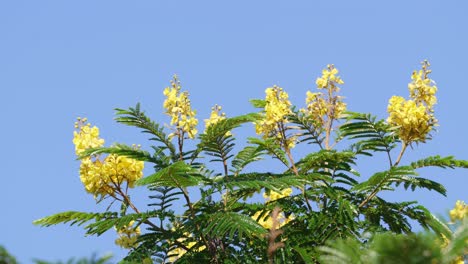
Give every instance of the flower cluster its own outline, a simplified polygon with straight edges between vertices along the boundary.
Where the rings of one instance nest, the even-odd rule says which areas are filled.
[[[290,196],[292,194],[292,190],[291,188],[287,188],[285,189],[284,189],[279,192],[271,191],[268,193],[263,193],[263,196],[266,201],[266,202],[270,202],[286,197]]]
[[[119,229],[116,228],[118,234],[118,238],[115,240],[115,244],[116,244],[121,247],[127,249],[134,248],[136,245],[137,240],[139,235],[141,234],[140,227],[133,227],[135,221],[131,221],[129,224]]]
[[[193,139],[198,132],[196,128],[198,121],[195,117],[196,113],[191,107],[190,99],[188,97],[189,95],[187,91],[181,92],[181,88],[180,83],[176,75],[171,82],[171,87],[166,87],[163,93],[167,97],[162,106],[166,109],[165,113],[171,117],[171,122],[170,124],[175,126],[177,131],[176,133],[182,134],[183,133],[187,133],[188,137]]]
[[[450,211],[449,213],[451,221],[454,222],[457,220],[462,220],[466,217],[468,217],[468,205],[463,202],[464,201],[458,200],[456,203],[455,208]]]
[[[285,189],[284,189],[279,192],[271,191],[268,193],[264,193],[263,196],[266,202],[271,202],[276,200],[279,199],[290,196],[292,194],[292,190],[291,188],[287,188]],[[270,216],[258,218],[261,214],[261,211],[257,211],[252,217],[254,219],[261,225],[265,228],[267,229],[271,229],[273,225],[273,220]],[[292,214],[287,217],[285,216],[283,212],[281,212],[278,216],[279,228],[283,226],[295,218]]]
[[[133,187],[135,181],[139,179],[143,176],[143,172],[144,162],[122,156],[112,154],[105,157],[95,156],[85,157],[81,159],[80,172],[80,178],[85,187],[86,191],[95,195],[103,197],[107,195],[114,196],[115,190],[121,190],[122,183],[126,182],[128,187]],[[89,148],[101,147],[105,143],[103,139],[99,138],[99,129],[86,122],[88,120],[79,118],[74,127],[79,131],[74,131],[74,136],[73,141],[77,155],[81,155],[83,151]]]
[[[218,105],[215,105],[212,109],[210,116],[210,118],[204,120],[205,124],[205,130],[212,125],[216,124],[217,123],[222,120],[224,120],[226,119],[226,115],[223,111],[223,113],[221,113],[222,107]]]
[[[418,103],[425,103],[430,110],[438,100],[435,95],[437,88],[433,80],[427,77],[432,71],[428,68],[430,65],[428,61],[424,61],[422,64],[422,70],[417,71],[413,71],[411,78],[412,82],[408,84],[408,88],[410,92],[410,97],[414,99]]]
[[[399,96],[394,96],[390,98],[387,110],[389,114],[387,121],[390,124],[399,127],[398,134],[401,140],[407,144],[413,142],[423,142],[427,139],[430,132],[437,123],[433,113],[434,112],[433,107],[437,100],[435,94],[437,89],[432,80],[428,78],[428,74],[431,72],[428,68],[430,63],[424,60],[422,69],[418,72],[414,71],[412,75],[412,81],[408,86],[410,93],[410,100],[407,100]]]
[[[281,142],[285,144],[289,148],[294,147],[296,139],[295,137],[287,137],[285,124],[288,124],[287,116],[292,113],[291,108],[291,103],[288,94],[281,88],[276,85],[265,90],[266,96],[265,101],[264,116],[262,120],[255,123],[256,127],[256,133],[259,135],[263,135],[264,138],[272,137],[276,138]]]
[[[337,75],[339,71],[335,68],[333,64],[329,64],[328,66],[327,64],[327,69],[322,70],[322,76],[316,79],[316,84],[319,90],[320,89],[328,88],[331,86],[338,91],[338,86],[337,88],[336,84],[344,84],[343,80],[338,76],[335,75]]]
[[[332,65],[327,65],[327,69],[322,70],[322,76],[316,79],[316,83],[318,90],[326,89],[327,93],[321,92],[313,93],[307,90],[306,97],[306,109],[300,109],[304,113],[314,121],[316,126],[322,128],[328,120],[338,119],[342,113],[346,111],[346,104],[342,101],[343,97],[335,94],[341,89],[337,86],[340,84],[344,84],[343,80],[337,75],[339,71]]]
[[[87,118],[82,118],[78,117],[75,123],[75,129],[79,130],[74,132],[73,144],[75,145],[75,152],[77,156],[81,155],[86,149],[93,148],[102,147],[104,144],[104,140],[99,137],[99,128],[95,126],[91,127],[91,124],[87,122]]]

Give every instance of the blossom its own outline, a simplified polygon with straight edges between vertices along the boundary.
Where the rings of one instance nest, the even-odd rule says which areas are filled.
[[[128,187],[132,188],[135,182],[143,176],[144,162],[123,156],[112,154],[105,156],[95,156],[85,157],[81,159],[80,170],[80,178],[87,192],[103,197],[107,195],[114,195],[115,191],[120,188],[125,182]],[[91,127],[91,123],[86,123],[87,119],[80,119],[74,127],[79,131],[74,131],[74,137],[73,141],[77,155],[79,155],[85,150],[91,147],[101,147],[104,142],[99,136],[99,131],[97,127]]]
[[[188,137],[193,139],[198,132],[196,128],[198,121],[195,117],[196,113],[191,107],[191,103],[188,97],[189,95],[187,91],[181,92],[181,88],[180,83],[176,75],[171,82],[171,87],[164,88],[163,94],[167,97],[162,106],[167,110],[164,112],[172,118],[170,124],[175,126],[176,129],[181,131],[187,133]]]
[[[134,221],[131,221],[126,225],[119,229],[115,228],[116,229],[118,234],[118,238],[115,240],[115,244],[118,245],[123,248],[128,249],[135,247],[138,237],[141,233],[140,227],[133,227]]]
[[[103,139],[99,138],[99,129],[95,126],[91,127],[91,124],[87,122],[87,118],[82,118],[78,117],[75,123],[75,129],[79,129],[78,131],[74,131],[73,144],[74,142],[76,155],[80,156],[82,152],[87,149],[92,148],[102,147],[104,143]]]
[[[210,116],[210,118],[204,120],[205,124],[205,133],[208,128],[209,127],[217,123],[222,120],[224,120],[226,119],[226,115],[223,111],[221,114],[222,107],[218,105],[215,105],[212,109]],[[231,134],[232,133],[228,132],[227,131],[226,136]]]
[[[434,81],[427,77],[432,72],[428,68],[430,65],[427,60],[423,62],[422,70],[417,71],[413,71],[411,78],[413,80],[408,84],[408,88],[410,92],[410,97],[417,102],[426,104],[430,110],[437,101],[437,99],[435,95],[437,88]]]
[[[287,188],[278,192],[274,191],[270,191],[269,193],[263,193],[263,196],[266,202],[272,202],[279,199],[290,196],[292,194],[292,190],[291,188]],[[258,211],[251,217],[255,220],[266,229],[271,229],[273,225],[273,220],[270,216],[258,218],[261,214],[261,211]],[[295,218],[292,214],[287,217],[285,216],[283,212],[281,212],[278,216],[277,220],[279,224],[279,228],[283,226]]]
[[[344,84],[343,80],[339,76],[335,76],[337,75],[339,71],[335,68],[333,64],[329,64],[328,66],[327,64],[327,69],[323,69],[322,72],[322,76],[316,79],[316,84],[318,89],[323,89],[328,87],[331,86],[333,87],[334,91],[339,91],[339,88],[335,85],[338,84]]]
[[[456,203],[455,208],[450,211],[449,213],[451,221],[454,222],[457,220],[462,220],[466,217],[468,216],[468,205],[463,202],[464,201],[458,200]]]
[[[421,104],[417,104],[414,100],[406,100],[402,97],[398,96],[394,96],[389,100],[389,104],[387,110],[389,112],[389,116],[387,120],[388,123],[399,127],[398,133],[400,138],[405,142],[420,141],[424,142],[428,134],[432,129],[436,122],[434,117],[425,105]]]
[[[326,89],[326,92],[316,92],[306,91],[306,108],[302,108],[300,111],[313,120],[316,127],[320,128],[324,128],[327,123],[331,124],[332,119],[338,119],[346,110],[346,103],[343,102],[343,97],[335,94],[341,89],[336,85],[340,84],[344,84],[343,80],[337,75],[339,70],[335,68],[333,64],[329,64],[322,72],[322,77],[317,78],[316,82],[318,90]]]
[[[267,88],[265,91],[266,95],[265,102],[264,114],[263,118],[255,123],[256,129],[256,133],[259,135],[263,135],[264,138],[272,137],[276,138],[281,142],[285,144],[289,148],[293,148],[297,137],[287,137],[285,133],[286,127],[284,126],[288,123],[287,116],[292,113],[291,108],[291,103],[288,94],[281,88],[275,85],[275,86]]]
[[[290,196],[292,194],[292,190],[291,188],[288,188],[284,189],[279,192],[273,191],[268,192],[270,193],[263,193],[263,195],[264,199],[268,202],[274,201],[282,198]]]
[[[387,110],[389,114],[387,121],[390,124],[398,127],[398,134],[401,140],[407,143],[416,142],[425,142],[433,127],[437,125],[437,120],[434,116],[433,106],[436,102],[435,92],[437,91],[436,87],[432,85],[432,80],[428,79],[427,76],[430,72],[427,68],[429,64],[425,61],[423,64],[423,70],[413,73],[412,78],[413,81],[408,85],[411,99],[407,100],[399,96],[394,96],[390,98]]]

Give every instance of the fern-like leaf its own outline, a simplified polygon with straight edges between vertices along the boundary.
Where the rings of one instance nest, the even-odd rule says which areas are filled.
[[[115,144],[114,146],[110,147],[91,148],[86,150],[80,155],[80,159],[94,155],[103,154],[115,154],[119,156],[123,156],[137,160],[144,161],[153,162],[157,162],[154,157],[152,157],[150,153],[146,151],[138,149],[122,144]]]
[[[250,146],[246,146],[245,148],[238,152],[238,153],[234,158],[232,161],[232,167],[235,169],[234,172],[236,174],[240,173],[247,165],[256,161],[261,160],[261,156],[266,153],[265,152],[261,147]]]
[[[266,151],[267,153],[275,158],[279,159],[285,166],[289,167],[289,163],[286,154],[279,144],[278,144],[274,138],[261,139],[257,138],[249,138],[249,143],[252,144],[259,146],[259,150]]]
[[[443,157],[443,158],[438,155],[434,156],[433,156],[413,162],[409,165],[415,169],[419,168],[432,166],[444,168],[452,168],[452,169],[457,167],[462,168],[468,168],[468,161],[464,160],[457,160],[452,156]]]
[[[92,213],[73,211],[68,211],[66,212],[58,213],[53,215],[42,218],[34,221],[33,224],[46,227],[54,225],[61,224],[70,223],[71,226],[76,224],[79,226],[89,221],[103,219],[111,217],[117,217],[117,213],[105,212],[107,213]]]
[[[339,127],[340,137],[345,137],[349,139],[360,139],[352,147],[357,154],[373,155],[367,151],[380,152],[380,151],[387,152],[389,156],[391,151],[396,145],[397,139],[391,127],[383,120],[376,121],[376,117],[369,114],[366,114],[349,112],[347,118],[348,122]]]
[[[254,237],[266,234],[267,232],[259,223],[250,217],[246,215],[233,212],[220,212],[214,214],[210,216],[210,220],[205,232],[215,237],[234,237],[235,234],[241,237],[246,236],[250,237]]]
[[[164,132],[162,127],[157,123],[151,120],[144,112],[140,111],[140,104],[138,103],[135,108],[130,108],[127,110],[116,108],[116,113],[117,117],[114,119],[119,123],[121,123],[130,126],[141,128],[143,133],[151,134],[150,140],[154,140],[159,142],[163,144],[165,148],[169,149],[172,156],[175,156],[176,151],[174,146],[171,141],[168,137]]]
[[[145,185],[165,186],[170,187],[184,187],[195,186],[201,183],[203,178],[196,172],[198,171],[194,169],[189,165],[182,161],[179,161],[153,174],[141,179],[136,182],[136,185],[140,186]]]

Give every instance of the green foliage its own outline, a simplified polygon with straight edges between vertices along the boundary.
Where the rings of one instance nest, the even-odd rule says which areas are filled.
[[[86,150],[80,158],[102,154],[114,154],[146,162],[154,171],[136,182],[135,186],[147,188],[149,200],[145,210],[139,210],[127,194],[122,192],[113,202],[120,203],[120,211],[111,205],[104,213],[91,213],[71,211],[57,214],[34,221],[37,226],[64,224],[83,226],[88,235],[100,235],[114,228],[120,229],[134,223],[134,228],[145,227],[122,263],[154,262],[159,263],[348,263],[430,263],[433,259],[445,264],[455,259],[466,250],[467,229],[465,225],[453,232],[443,221],[436,218],[422,205],[415,201],[396,202],[383,198],[380,194],[384,192],[426,189],[445,196],[447,192],[444,186],[433,180],[419,176],[418,169],[426,167],[453,168],[468,168],[468,161],[447,157],[433,156],[404,165],[399,164],[408,144],[399,140],[397,129],[369,114],[348,112],[339,120],[331,120],[326,128],[305,112],[292,108],[281,125],[283,134],[276,137],[249,137],[246,145],[237,150],[238,143],[232,131],[247,123],[258,121],[263,115],[254,113],[223,119],[209,126],[187,150],[183,132],[173,137],[164,132],[164,126],[150,119],[137,104],[136,108],[116,109],[116,122],[139,129],[150,136],[151,145],[137,148],[120,144]],[[359,170],[361,154],[375,159],[378,171],[363,176]],[[306,145],[309,152],[298,158],[283,137],[289,137],[290,142]],[[258,161],[269,159],[284,166],[283,170],[273,171]],[[264,100],[250,100],[255,108],[264,108],[268,102]],[[415,221],[427,231],[423,234],[413,234]],[[441,242],[442,235],[451,241],[443,250]],[[334,149],[330,139],[336,131],[334,142],[341,146]],[[332,121],[343,122],[334,129]],[[383,152],[386,160],[380,161],[381,155],[374,155]],[[401,149],[397,157],[394,152],[400,145]]]
[[[222,212],[212,214],[209,219],[209,224],[204,231],[211,236],[218,237],[222,237],[233,238],[236,234],[241,240],[243,236],[248,236],[248,237],[264,235],[268,232],[256,221],[250,217],[242,214],[231,212],[226,213]]]
[[[351,145],[351,149],[355,151],[358,154],[372,156],[371,152],[386,152],[390,155],[390,151],[396,147],[397,139],[392,128],[382,120],[376,121],[376,117],[369,114],[365,114],[349,112],[348,116],[346,118],[348,122],[339,127],[340,137],[343,138],[347,138],[351,140],[357,139],[357,142]]]
[[[89,258],[84,257],[78,259],[72,258],[64,262],[62,261],[53,261],[55,262],[40,260],[34,260],[35,264],[111,264],[110,260],[113,256],[111,254],[98,257],[94,254]]]
[[[16,258],[9,253],[4,247],[0,245],[0,264],[17,264]]]
[[[423,233],[414,233],[406,235],[398,234],[387,232],[375,234],[363,243],[358,240],[349,238],[336,240],[327,242],[327,245],[320,247],[320,251],[323,253],[320,257],[321,263],[371,264],[392,263],[451,263],[462,256],[468,248],[466,241],[467,224],[458,231],[457,236],[445,246],[442,238],[432,233],[427,232]]]

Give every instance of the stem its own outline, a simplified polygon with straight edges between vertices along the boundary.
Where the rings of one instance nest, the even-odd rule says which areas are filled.
[[[406,142],[403,142],[402,148],[397,159],[395,163],[392,167],[396,167],[399,163],[400,162],[405,151],[408,145]]]
[[[224,204],[224,210],[226,210],[227,204],[229,193],[229,189],[226,189],[226,192],[225,192],[223,204]],[[227,159],[226,161],[223,157],[224,174],[227,179],[228,173]]]
[[[385,182],[386,181],[382,181],[366,199],[358,206],[360,208],[367,204],[371,199],[375,197],[380,190],[380,188]],[[400,162],[405,151],[408,145],[406,142],[403,142],[402,148],[396,161],[391,168],[396,167],[399,163]]]
[[[288,148],[288,143],[286,139],[286,135],[285,131],[284,124],[283,122],[280,122],[279,126],[281,135],[282,137],[282,144],[286,153],[291,164],[291,167],[293,171],[296,176],[299,176],[297,168],[295,165],[295,163],[289,147]],[[304,186],[301,191],[302,191],[304,198],[306,204],[310,212],[311,210],[312,212],[312,207],[309,202],[308,199],[305,186]]]
[[[183,159],[183,147],[184,135],[184,131],[182,129],[178,129],[178,139],[179,155],[179,160],[182,161]]]
[[[325,147],[328,151],[330,148],[330,137],[332,129],[333,123],[333,117],[335,109],[335,104],[333,101],[332,87],[328,87],[328,108],[329,108],[327,112],[327,123],[326,130]]]

